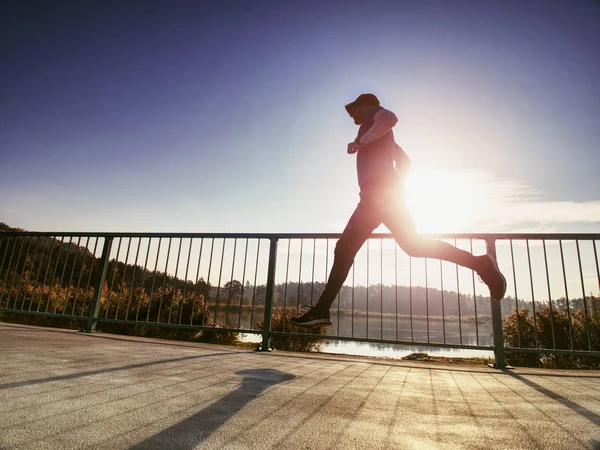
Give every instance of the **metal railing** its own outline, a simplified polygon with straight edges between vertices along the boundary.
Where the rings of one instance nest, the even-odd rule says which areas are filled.
[[[298,313],[303,305],[317,303],[333,261],[333,249],[340,234],[257,234],[67,233],[0,232],[0,312],[40,315],[85,321],[85,330],[92,333],[101,322],[257,334],[262,335],[262,348],[267,350],[272,336],[316,337],[289,325],[288,318]],[[597,250],[600,234],[464,234],[430,235],[477,254],[487,253],[496,259],[509,284],[506,297],[500,302],[490,300],[489,292],[472,271],[447,262],[409,257],[400,250],[389,234],[374,234],[358,253],[350,273],[331,309],[332,325],[322,339],[490,350],[494,350],[497,366],[506,367],[505,352],[540,353],[600,356],[600,275]]]

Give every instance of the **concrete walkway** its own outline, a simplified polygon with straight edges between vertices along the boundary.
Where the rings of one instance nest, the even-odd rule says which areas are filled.
[[[431,364],[277,352],[265,354],[229,347],[99,334],[88,335],[72,331],[0,323],[0,449],[120,449],[124,448],[147,449],[276,449],[528,448],[551,449],[600,448],[600,372],[548,371],[525,369],[504,372],[477,366]]]

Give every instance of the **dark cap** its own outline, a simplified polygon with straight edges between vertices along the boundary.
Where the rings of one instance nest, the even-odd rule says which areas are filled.
[[[346,105],[345,108],[349,115],[352,116],[353,111],[357,106],[361,105],[376,106],[380,106],[380,102],[375,95],[370,93],[369,93],[359,95],[357,99],[353,102]]]

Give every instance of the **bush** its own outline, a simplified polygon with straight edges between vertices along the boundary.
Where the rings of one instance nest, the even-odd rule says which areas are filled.
[[[238,333],[218,329],[200,330],[192,328],[173,328],[157,326],[153,324],[127,324],[111,322],[98,323],[98,329],[103,332],[115,334],[183,341],[211,343],[232,345],[238,342]],[[217,326],[221,325],[218,321]]]
[[[588,340],[588,331],[590,339],[592,350],[596,351],[600,349],[600,317],[592,311],[587,314],[587,331],[585,311],[581,310],[571,313],[571,325],[569,325],[569,316],[566,310],[547,307],[536,311],[535,317],[525,308],[504,318],[504,326],[503,331],[505,343],[508,347],[521,348],[559,349],[564,350],[571,350],[571,332],[573,337],[573,349],[589,351]],[[583,356],[548,354],[539,354],[520,352],[511,352],[506,354],[506,359],[509,364],[517,366],[556,368],[600,368],[600,358],[592,356]],[[536,345],[535,333],[536,329],[538,341]]]
[[[3,322],[45,327],[54,328],[59,328],[77,330],[81,330],[85,329],[87,317],[84,317],[80,319],[47,316],[24,314],[16,313],[8,311],[0,312],[0,321]]]
[[[281,336],[273,336],[271,339],[271,346],[276,349],[281,350],[304,352],[317,352],[321,350],[323,345],[323,338],[313,337]],[[294,310],[286,309],[284,314],[283,308],[274,308],[272,314],[271,330],[277,332],[306,333],[306,329],[291,324],[290,319],[298,313]],[[327,327],[311,328],[311,335],[316,334],[321,336],[327,334]],[[262,319],[257,322],[257,328],[263,331],[263,321]]]
[[[97,330],[107,333],[175,340],[232,345],[238,343],[239,333],[223,330],[224,324],[214,320],[203,297],[186,296],[186,304],[181,306],[185,312],[185,318],[195,324],[214,324],[214,328],[203,330],[195,328],[182,328],[158,326],[152,323],[140,323],[98,322]],[[0,320],[7,322],[38,326],[62,328],[84,330],[86,325],[89,304],[93,295],[93,288],[88,291],[83,317],[79,318],[60,317],[60,315],[50,316],[23,314],[16,312],[2,312]],[[40,301],[42,306],[41,311],[45,310],[47,304],[48,312],[53,312],[55,308],[60,313],[67,305],[66,312],[72,312],[71,304],[67,303],[66,290],[57,284],[38,288],[38,294],[35,298]],[[167,322],[170,313],[169,308],[165,307],[158,314],[161,292],[156,293],[154,305],[149,305],[148,297],[142,290],[142,306],[139,311],[139,320],[144,320],[149,312],[150,320],[155,320],[159,316],[162,324]],[[115,297],[113,303],[117,305],[117,293],[111,292],[105,287],[101,302],[105,312],[107,301],[110,295]],[[178,321],[180,304],[176,304],[172,316],[172,321]],[[134,320],[138,312],[132,302],[129,319]],[[77,289],[73,288],[69,292],[68,296],[71,301],[76,301]],[[80,292],[79,307],[74,309],[76,313],[80,312],[84,304],[81,299],[86,295]],[[109,310],[108,318],[114,317],[116,308]],[[173,291],[165,293],[166,302],[170,300],[169,295],[173,295]],[[101,310],[100,318],[105,317]],[[125,318],[122,313],[120,319]]]

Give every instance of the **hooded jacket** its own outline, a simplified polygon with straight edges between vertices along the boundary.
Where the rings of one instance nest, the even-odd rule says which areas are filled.
[[[395,142],[392,129],[396,124],[398,120],[394,113],[379,106],[371,106],[366,111],[365,118],[359,129],[357,137],[355,141],[361,146],[358,150],[356,166],[359,186],[361,186],[367,181],[373,178],[391,178],[395,177],[396,171],[394,164],[394,155],[398,146]]]

